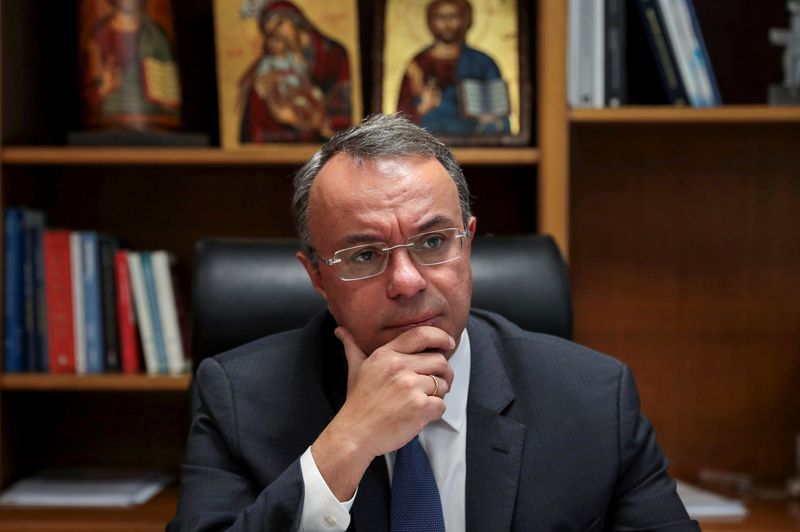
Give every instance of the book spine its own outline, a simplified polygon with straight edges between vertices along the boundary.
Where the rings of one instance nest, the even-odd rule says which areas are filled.
[[[688,100],[686,89],[677,67],[674,51],[669,43],[665,24],[657,5],[657,0],[638,0],[638,5],[649,44],[654,55],[664,90],[669,100],[674,104],[686,104]]]
[[[702,91],[692,56],[690,38],[686,31],[686,26],[682,23],[680,15],[680,8],[675,0],[658,0],[658,5],[667,33],[667,39],[674,53],[677,66],[678,75],[683,80],[689,102],[693,107],[703,107]]]
[[[705,43],[701,29],[692,0],[682,0],[680,6],[683,19],[687,27],[687,33],[691,34],[693,50],[693,57],[696,63],[702,85],[705,104],[709,106],[720,106],[722,102],[716,78]]]
[[[81,374],[85,374],[87,369],[87,359],[85,335],[85,328],[86,324],[84,310],[83,268],[81,234],[74,230],[70,235],[70,253],[72,265],[71,269],[73,302],[73,319],[74,329],[76,373]]]
[[[154,338],[159,369],[159,373],[168,373],[169,366],[167,356],[166,347],[159,308],[158,297],[152,262],[152,257],[150,252],[141,252],[141,259],[144,284]]]
[[[593,87],[592,94],[592,107],[597,108],[603,108],[606,100],[605,91],[605,9],[604,5],[606,0],[590,0],[590,8],[592,16],[591,22],[592,26],[592,83]]]
[[[117,250],[114,255],[116,290],[117,315],[120,347],[121,371],[127,374],[137,373],[141,371],[141,355],[139,343],[137,337],[137,328],[128,261],[128,252],[124,250]]]
[[[48,231],[43,236],[46,309],[47,333],[50,373],[75,373],[75,349],[72,288],[70,232],[66,231]]]
[[[579,0],[568,0],[568,62],[567,66],[568,70],[568,105],[573,108],[581,107],[580,86],[581,86],[580,73],[581,30],[580,21],[581,13]]]
[[[35,231],[34,258],[34,287],[36,312],[36,346],[39,359],[39,366],[41,371],[45,372],[49,371],[49,357],[47,313],[44,258],[44,225],[41,230]]]
[[[84,295],[85,334],[86,352],[86,373],[100,373],[104,371],[105,346],[102,321],[103,317],[100,271],[100,255],[98,234],[94,232],[81,232],[82,254],[82,276]]]
[[[44,229],[45,217],[43,212],[36,210],[22,208],[22,225],[24,250],[23,257],[23,288],[24,310],[25,348],[27,361],[26,365],[28,371],[42,372],[44,368],[41,362],[41,353],[38,345],[39,341],[36,289],[36,268],[37,246],[41,239],[41,233]]]
[[[578,23],[579,25],[579,42],[580,48],[578,54],[579,106],[584,107],[592,107],[594,100],[594,58],[595,56],[593,47],[594,41],[594,26],[592,17],[594,12],[592,0],[583,0],[580,2]]]
[[[627,87],[626,50],[627,46],[626,35],[626,25],[624,0],[606,0],[605,6],[606,10],[605,15],[606,30],[605,43],[605,74],[606,104],[610,107],[618,107],[627,103]]]
[[[180,374],[186,370],[186,361],[179,323],[174,285],[172,281],[171,259],[166,251],[156,251],[151,254],[151,258],[157,295],[158,304],[168,364],[168,373],[173,374]]]
[[[109,235],[100,235],[100,265],[102,313],[104,348],[104,360],[105,370],[109,372],[120,372],[120,362],[117,310],[116,283],[114,269],[114,254],[116,250],[116,243]]]
[[[128,263],[134,303],[145,362],[145,368],[148,374],[159,374],[159,363],[155,343],[148,299],[145,287],[142,264],[140,253],[134,252],[128,252]]]
[[[25,351],[26,361],[25,365],[27,371],[37,372],[41,370],[38,358],[36,322],[35,277],[35,229],[27,215],[27,213],[23,212],[23,225],[22,229],[23,249],[22,283],[23,289],[23,316]]]
[[[5,230],[4,257],[5,265],[4,350],[4,371],[8,373],[21,372],[26,369],[24,310],[23,277],[23,255],[24,251],[22,221],[22,211],[15,208],[8,208],[4,216]]]

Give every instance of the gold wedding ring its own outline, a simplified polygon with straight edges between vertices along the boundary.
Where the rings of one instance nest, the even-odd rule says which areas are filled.
[[[437,377],[431,374],[432,375],[428,375],[433,379],[434,383],[434,391],[428,396],[437,396],[437,395],[439,388],[439,381]]]

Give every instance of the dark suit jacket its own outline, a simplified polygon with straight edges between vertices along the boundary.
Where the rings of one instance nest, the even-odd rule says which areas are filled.
[[[638,395],[630,370],[618,361],[561,339],[524,331],[494,313],[473,310],[468,325],[472,356],[467,412],[466,524],[469,530],[698,530],[696,523],[688,520],[649,422],[640,414]],[[199,398],[187,444],[177,516],[168,530],[295,530],[299,525],[304,491],[299,457],[324,429],[344,401],[347,369],[342,347],[332,334],[335,323],[326,312],[301,329],[267,337],[204,361],[198,369],[195,383]],[[351,528],[360,531],[388,530],[389,487],[384,457],[377,457],[363,477],[351,513]]]

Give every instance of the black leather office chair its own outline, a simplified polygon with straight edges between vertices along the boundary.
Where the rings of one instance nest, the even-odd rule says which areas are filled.
[[[324,307],[324,301],[312,288],[305,271],[294,255],[299,248],[296,240],[249,240],[207,239],[197,244],[193,288],[193,360],[195,368],[205,358],[262,336],[302,326],[313,314]],[[567,268],[553,240],[545,234],[507,237],[475,237],[472,248],[473,288],[473,306],[498,312],[525,329],[570,338],[572,333],[572,305]]]

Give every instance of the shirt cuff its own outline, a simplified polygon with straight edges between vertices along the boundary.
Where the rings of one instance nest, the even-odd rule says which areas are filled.
[[[301,516],[301,531],[345,531],[349,526],[351,518],[349,512],[353,504],[356,494],[348,501],[340,502],[331,491],[318,469],[309,447],[300,458],[300,463],[304,486],[304,501]]]

